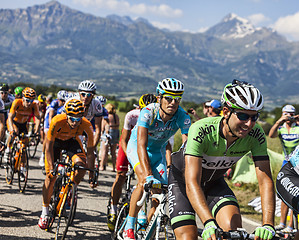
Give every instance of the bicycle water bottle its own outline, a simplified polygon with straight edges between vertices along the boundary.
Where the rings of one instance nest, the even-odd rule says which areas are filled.
[[[145,212],[141,209],[138,214],[137,221],[137,230],[139,234],[145,231],[145,230],[147,219]]]
[[[65,169],[64,165],[60,164],[58,166],[58,174],[59,176],[63,176],[65,172]]]
[[[18,168],[19,160],[19,156],[20,152],[18,150],[15,154],[14,161],[14,169],[17,169]]]

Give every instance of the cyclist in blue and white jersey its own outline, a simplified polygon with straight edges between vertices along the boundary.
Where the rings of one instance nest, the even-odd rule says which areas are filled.
[[[178,240],[184,239],[193,240],[198,239],[198,235],[195,217],[196,212],[204,226],[202,236],[203,240],[216,240],[216,233],[222,229],[226,231],[242,228],[242,221],[239,207],[236,197],[225,181],[223,174],[234,164],[246,154],[251,152],[255,166],[256,174],[258,180],[263,212],[262,226],[256,228],[255,235],[255,240],[264,239],[272,239],[275,234],[274,223],[275,201],[274,186],[272,178],[265,134],[262,128],[256,122],[259,116],[259,112],[263,106],[263,98],[259,90],[252,85],[235,79],[231,84],[225,86],[222,97],[223,109],[223,117],[211,117],[198,120],[190,128],[186,145],[179,151],[172,154],[172,163],[169,174],[169,184],[168,188],[169,198],[169,209],[172,227]]]
[[[68,92],[64,90],[62,90],[57,93],[57,99],[53,100],[50,104],[51,105],[47,106],[44,120],[44,133],[46,137],[50,124],[53,117],[58,114],[57,112],[64,106],[65,102],[68,98]],[[43,143],[43,150],[39,161],[39,165],[42,167],[46,166],[45,165],[44,160],[44,155],[46,143],[45,144],[45,140]]]
[[[14,101],[15,97],[7,91],[9,91],[9,86],[5,83],[1,83],[0,86],[0,97],[4,103],[5,109],[4,113],[5,115],[5,121],[7,120],[9,111],[13,101]]]
[[[123,236],[125,240],[131,239],[135,239],[134,234],[134,227],[137,214],[140,208],[137,205],[137,201],[141,198],[144,183],[153,181],[153,188],[160,188],[162,183],[167,184],[166,146],[170,137],[176,133],[179,128],[181,131],[183,142],[187,139],[188,130],[191,124],[191,120],[188,114],[179,106],[184,90],[184,84],[179,80],[172,78],[167,78],[158,83],[157,89],[158,103],[152,103],[142,109],[138,118],[137,123],[133,129],[127,146],[127,156],[129,161],[138,177],[138,183],[136,189],[133,191],[130,202],[130,207],[128,219],[124,231]]]

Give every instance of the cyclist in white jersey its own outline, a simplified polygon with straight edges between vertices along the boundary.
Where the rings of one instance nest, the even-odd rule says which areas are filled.
[[[127,156],[138,177],[138,183],[136,188],[133,192],[131,197],[129,214],[123,234],[124,240],[135,239],[134,234],[134,226],[136,221],[136,217],[140,207],[137,207],[137,201],[141,198],[144,183],[153,182],[153,188],[160,188],[162,183],[167,184],[166,148],[169,138],[176,133],[178,129],[181,129],[182,139],[186,140],[191,121],[189,115],[179,106],[184,90],[184,84],[180,81],[173,78],[167,78],[158,83],[157,90],[159,97],[158,103],[152,103],[141,110],[137,123],[133,129],[127,147]],[[158,202],[154,202],[154,207],[157,206]]]
[[[263,98],[258,89],[248,83],[235,80],[230,84],[226,85],[222,96],[223,108],[223,117],[204,118],[196,122],[190,127],[186,144],[182,149],[172,155],[172,163],[169,175],[169,210],[173,229],[178,240],[183,239],[193,240],[198,239],[197,227],[195,220],[195,213],[198,215],[204,226],[202,237],[205,240],[209,239],[216,240],[216,232],[222,230],[227,231],[242,228],[241,216],[236,197],[225,181],[223,174],[244,155],[251,151],[254,162],[261,195],[263,218],[261,227],[257,227],[255,233],[255,239],[272,239],[275,234],[274,226],[275,199],[274,188],[267,151],[266,136],[262,129],[256,122],[259,116],[259,112],[263,106]]]
[[[111,209],[107,217],[107,224],[110,231],[114,231],[115,224],[116,220],[117,207],[122,191],[122,187],[125,182],[129,164],[126,153],[127,149],[127,145],[131,134],[131,131],[136,124],[140,113],[140,110],[147,106],[148,104],[157,102],[157,97],[153,94],[145,94],[140,97],[139,101],[139,105],[134,109],[128,112],[125,117],[124,124],[121,136],[119,142],[119,149],[117,158],[116,163],[116,168],[117,172],[116,177],[111,190],[111,200],[112,198],[110,209]]]

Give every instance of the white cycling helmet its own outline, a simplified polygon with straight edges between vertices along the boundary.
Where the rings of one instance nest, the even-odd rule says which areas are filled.
[[[107,100],[104,96],[100,95],[101,96],[97,96],[96,99],[100,101],[102,105],[105,105]]]
[[[64,90],[62,90],[58,92],[57,95],[57,99],[65,101],[68,99],[68,92]]]
[[[234,79],[232,83],[226,85],[223,92],[221,101],[229,107],[236,109],[249,110],[253,110],[258,111],[262,109],[264,100],[262,95],[258,89],[251,84],[247,83],[248,82],[241,81]]]
[[[78,87],[78,90],[81,91],[91,92],[95,94],[96,90],[96,86],[95,83],[89,80],[85,80],[81,82]]]
[[[184,84],[180,81],[174,78],[166,78],[159,82],[157,87],[156,91],[158,95],[161,94],[161,95],[166,94],[178,96],[182,96],[184,91]]]
[[[282,112],[295,113],[296,110],[294,106],[290,105],[286,105],[282,108]]]

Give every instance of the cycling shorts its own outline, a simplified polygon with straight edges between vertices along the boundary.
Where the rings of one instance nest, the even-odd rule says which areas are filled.
[[[276,190],[279,197],[287,206],[296,212],[299,213],[299,205],[298,207],[299,201],[299,177],[295,170],[290,162],[287,162],[281,169],[277,176],[276,185]]]
[[[168,189],[168,194],[169,210],[172,228],[174,229],[182,226],[191,225],[196,225],[195,212],[187,196],[186,191],[186,187],[184,177],[182,173],[182,169],[178,169],[172,164],[169,172]],[[234,205],[239,207],[236,198],[234,194],[225,181],[223,176],[214,181],[209,183],[208,186],[201,186],[207,201],[207,203],[214,217],[215,217],[220,209],[225,206],[230,205]]]
[[[84,164],[86,163],[86,156],[81,144],[75,139],[73,138],[64,141],[59,139],[55,139],[53,150],[54,152],[54,163],[58,160],[60,160],[61,155],[61,151],[64,150],[68,153],[67,154],[72,161],[80,162]],[[50,171],[46,157],[45,158],[45,168],[47,174]],[[77,158],[81,159],[79,161],[74,159],[79,159]]]
[[[17,130],[18,128],[19,134],[23,133],[26,134],[28,133],[27,126],[27,122],[23,123],[19,123],[13,120],[13,125],[16,126]],[[12,131],[14,130],[12,129],[10,129],[8,123],[7,126],[9,132]]]
[[[129,162],[125,153],[122,148],[120,144],[118,145],[121,147],[119,147],[116,163],[116,167],[117,171],[127,172],[128,170],[128,166]]]
[[[163,148],[158,152],[147,152],[149,157],[150,163],[151,168],[153,173],[153,176],[157,179],[163,184],[167,184],[167,174],[166,157],[165,159],[166,154],[166,150],[167,149]],[[127,151],[127,156],[129,161],[131,165],[134,169],[135,171],[136,166],[140,164],[137,152],[137,145],[135,141],[130,141],[128,142]]]

